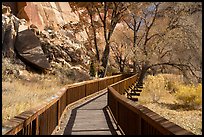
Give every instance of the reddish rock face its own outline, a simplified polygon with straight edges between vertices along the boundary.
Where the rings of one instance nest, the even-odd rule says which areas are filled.
[[[58,29],[58,26],[61,25],[61,26],[70,22],[79,22],[79,18],[78,15],[71,11],[71,8],[68,2],[3,2],[2,4],[6,5],[10,7],[11,7],[12,13],[21,19],[27,19],[25,20],[29,23],[27,25],[33,24],[37,26],[39,30],[43,30],[45,26],[52,26],[55,28],[53,29]]]
[[[43,21],[44,26],[52,26],[55,28],[53,29],[58,29],[58,25],[63,26],[63,25],[68,23],[72,21],[73,22],[79,22],[79,16],[72,12],[71,8],[68,2],[36,2],[33,4],[35,4],[38,10],[38,13],[39,15]]]
[[[41,31],[43,28],[43,24],[41,20],[40,19],[38,11],[36,6],[31,2],[26,2],[26,5],[20,9],[17,16],[22,19],[23,18],[27,20],[29,24],[29,25],[31,24],[35,24]]]

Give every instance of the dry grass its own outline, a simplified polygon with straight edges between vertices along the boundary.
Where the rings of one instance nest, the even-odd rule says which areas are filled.
[[[78,73],[61,66],[57,63],[58,67],[54,65],[52,73],[46,74],[39,74],[35,72],[28,71],[25,69],[25,65],[23,65],[23,63],[19,61],[17,62],[7,58],[3,58],[2,61],[2,121],[3,123],[7,120],[25,111],[35,107],[42,104],[44,100],[52,96],[61,89],[64,85],[73,83],[78,82],[79,78],[77,80]],[[83,80],[84,76],[83,74],[80,78],[80,80]]]
[[[175,82],[175,79],[171,78],[167,79],[166,77],[168,76],[164,75],[165,76],[161,75],[154,76],[148,75],[144,82],[144,87],[139,98],[140,102],[145,103],[152,103],[161,102],[165,100],[165,101],[169,103],[176,102],[176,100],[175,98],[166,87],[167,87],[167,83],[169,83],[169,81],[174,82]],[[171,75],[170,77],[172,77]]]
[[[148,103],[146,104],[142,104],[151,110],[162,116],[172,122],[187,130],[192,132],[197,135],[202,135],[202,111],[200,110],[185,110],[171,109],[166,106],[166,104]]]
[[[153,76],[149,76],[145,79],[144,84],[145,82],[144,87],[139,98],[139,103],[147,107],[153,111],[169,120],[174,123],[175,123],[183,128],[192,132],[195,134],[200,135],[202,134],[202,84],[198,84],[197,86],[193,85],[185,85],[182,81],[181,77],[176,75],[165,75],[159,74],[161,75]],[[194,106],[196,107],[191,107]]]
[[[53,95],[62,88],[63,84],[62,86],[54,77],[49,79],[41,81],[42,80],[29,80],[31,81],[20,80],[16,79],[9,82],[7,81],[3,81],[2,84],[2,121],[3,123],[7,120],[23,112],[39,105],[46,99],[52,96]]]

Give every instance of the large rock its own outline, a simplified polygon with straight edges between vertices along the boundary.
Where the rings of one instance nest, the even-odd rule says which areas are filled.
[[[50,67],[49,63],[41,47],[40,41],[37,37],[33,31],[29,30],[25,30],[20,32],[19,31],[16,42],[15,47],[18,53],[22,58],[23,60],[32,65],[40,69],[49,69]]]

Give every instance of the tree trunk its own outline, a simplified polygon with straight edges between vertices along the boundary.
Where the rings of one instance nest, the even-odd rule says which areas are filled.
[[[96,53],[96,57],[98,61],[99,63],[100,61],[100,57],[97,43],[96,30],[95,26],[94,25],[92,12],[88,7],[87,9],[91,20],[91,24],[93,31],[94,38],[94,42]]]
[[[104,67],[104,71],[102,77],[105,77],[107,72],[108,64],[109,57],[110,49],[109,43],[107,43],[105,49],[103,53],[102,62],[102,66]]]
[[[138,81],[138,85],[143,85],[143,81],[145,77],[146,73],[148,69],[148,66],[146,64],[142,66],[142,69],[140,73]]]
[[[120,73],[123,73],[124,71],[124,65],[122,64],[120,64]]]
[[[137,62],[133,61],[133,72],[136,73],[136,63]]]

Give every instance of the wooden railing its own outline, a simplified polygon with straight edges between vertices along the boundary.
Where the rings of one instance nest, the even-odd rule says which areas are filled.
[[[52,134],[53,130],[59,125],[59,121],[61,116],[67,105],[79,100],[108,87],[108,85],[110,85],[130,76],[132,74],[128,74],[124,75],[118,75],[99,79],[87,81],[75,84],[70,85],[62,89],[50,98],[44,101],[44,103],[38,107],[35,108],[28,111],[26,111],[3,123],[2,128],[2,134],[5,135],[10,135],[8,134],[15,135],[48,135]]]
[[[137,77],[135,74],[134,76],[127,78],[116,83],[108,87],[108,107],[110,110],[119,128],[126,135],[192,135],[194,134],[190,132],[171,122],[152,111],[151,110],[128,99],[123,95],[122,94],[126,91],[124,90],[137,81]]]

